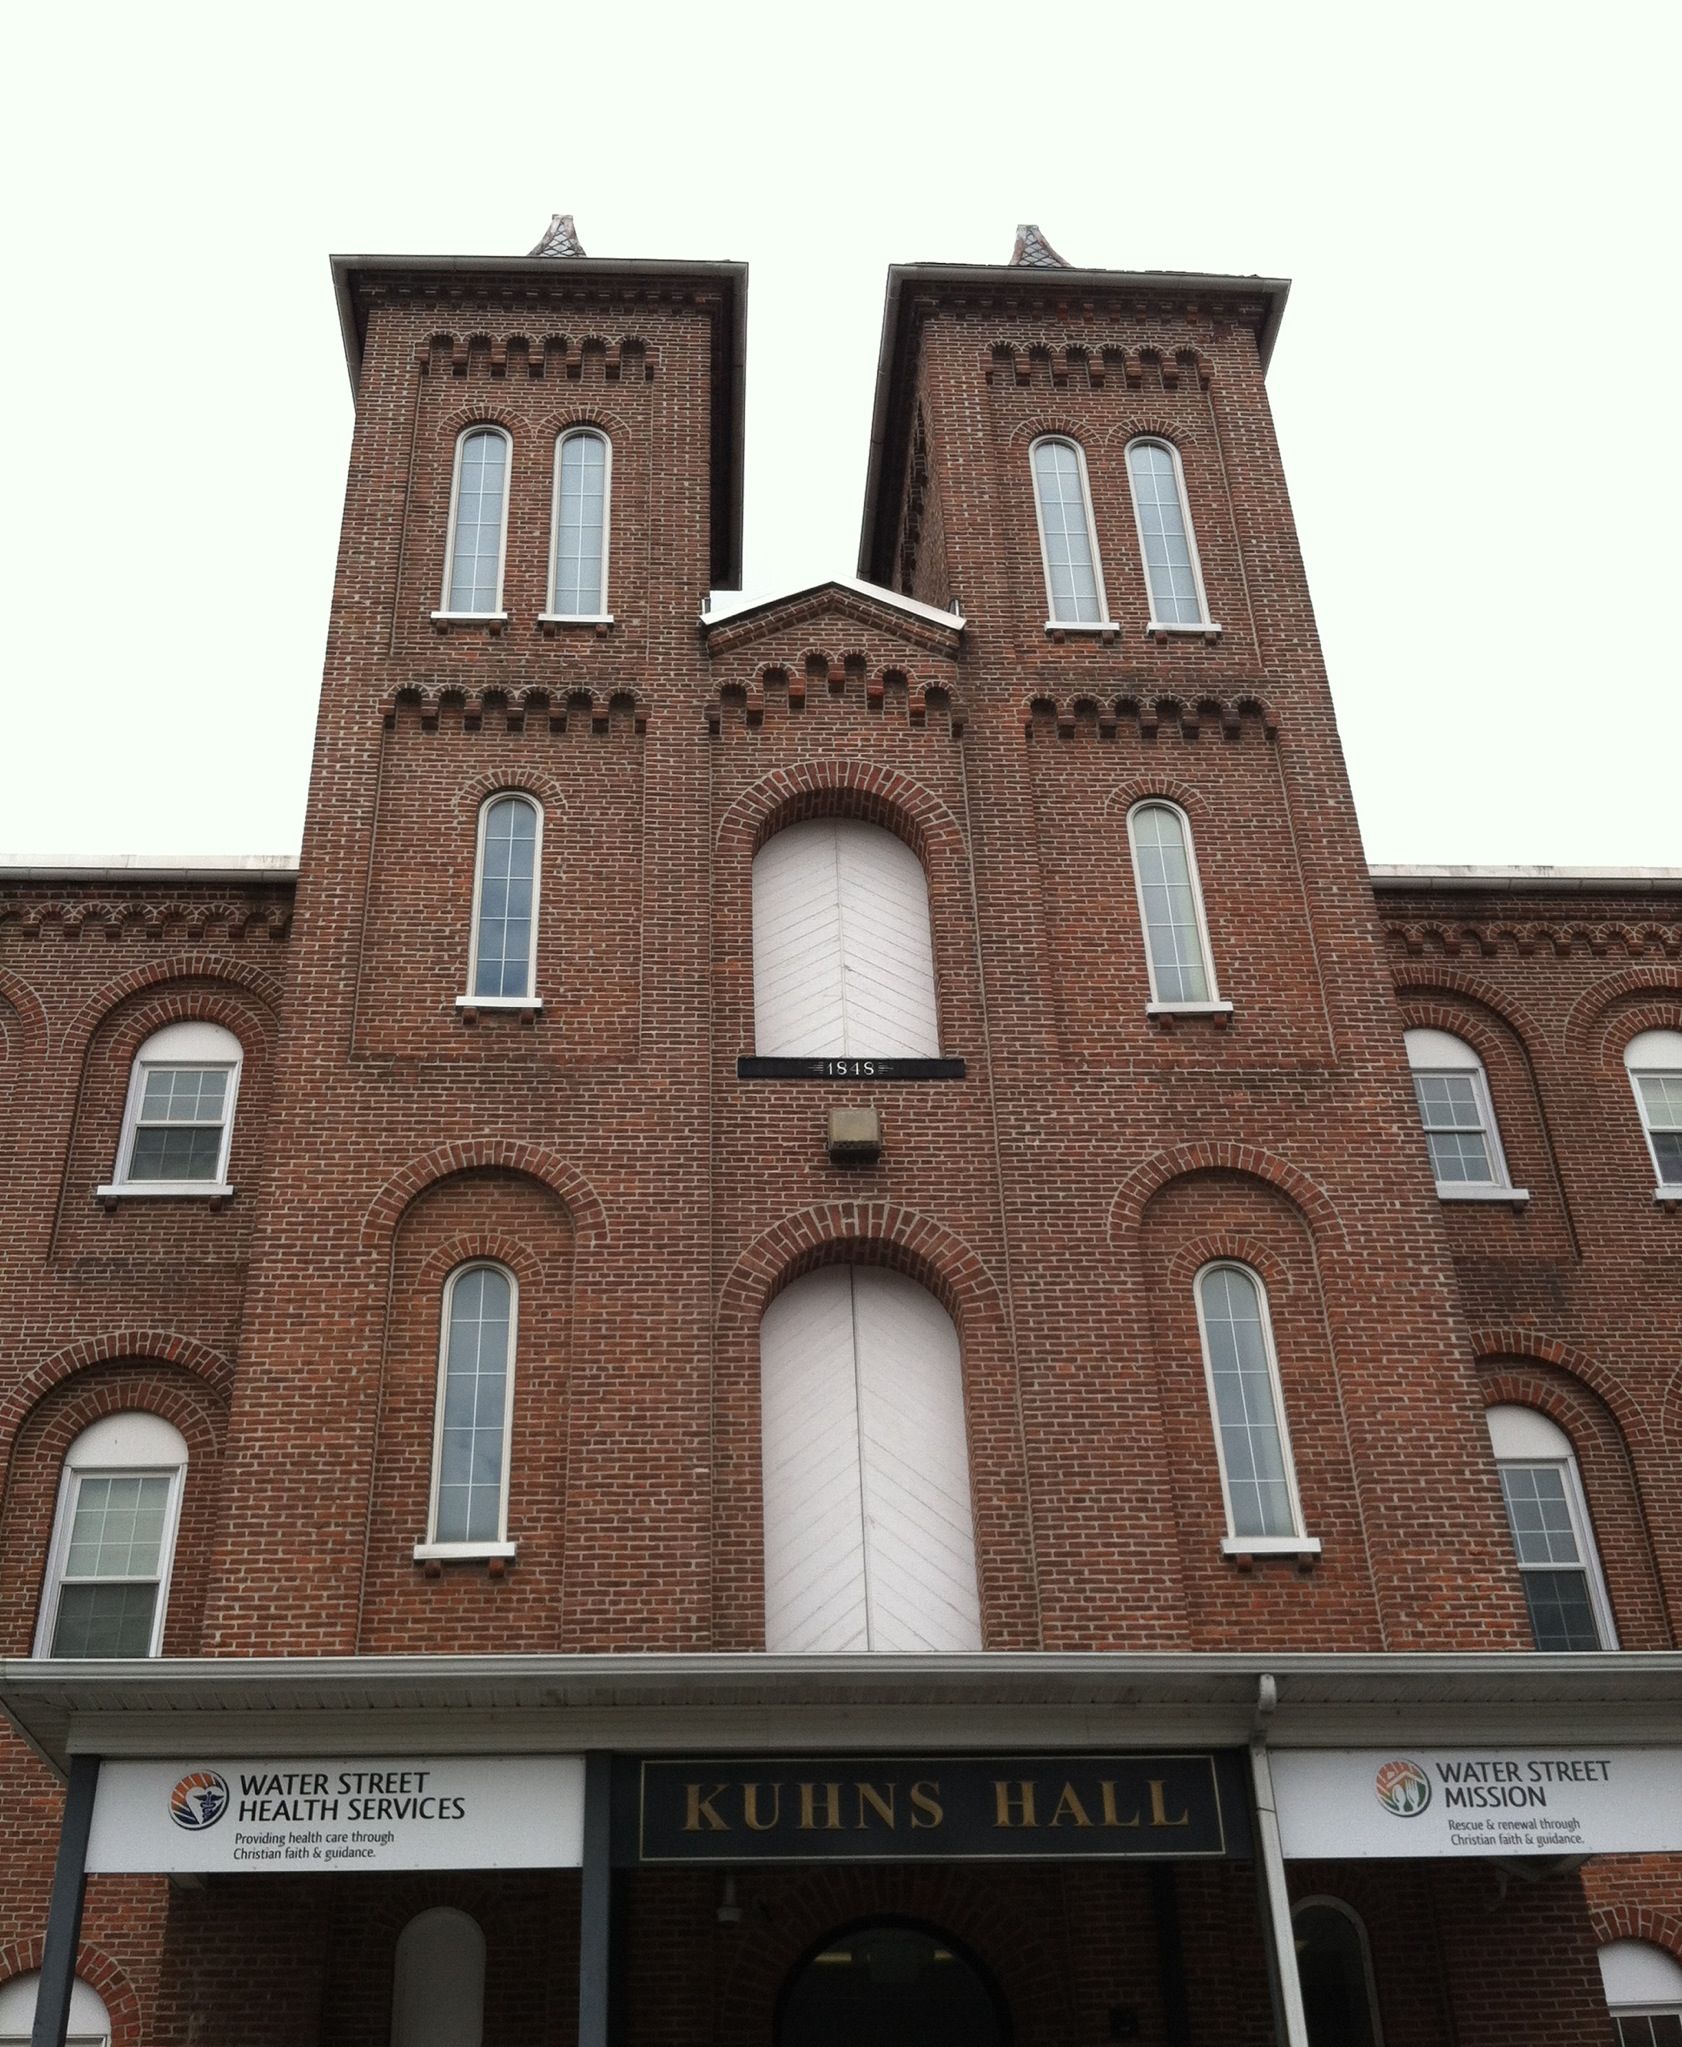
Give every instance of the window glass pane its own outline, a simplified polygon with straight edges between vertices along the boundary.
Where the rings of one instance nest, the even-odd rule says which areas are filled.
[[[1033,461],[1047,572],[1050,615],[1053,620],[1068,622],[1098,622],[1102,619],[1079,455],[1071,443],[1043,440],[1034,448]]]
[[[440,1451],[436,1541],[496,1541],[502,1538],[502,1482],[512,1291],[506,1275],[492,1268],[475,1268],[460,1275],[450,1290]]]
[[[1201,624],[1203,617],[1173,456],[1166,447],[1153,443],[1136,443],[1128,452],[1129,469],[1142,542],[1153,619],[1164,624]]]
[[[1586,1575],[1582,1570],[1570,1571],[1530,1571],[1522,1573],[1536,1649],[1546,1651],[1595,1651],[1602,1646],[1589,1595]]]
[[[523,997],[530,994],[532,936],[535,896],[536,814],[531,804],[521,799],[504,799],[493,804],[485,817],[479,910],[478,939],[473,992],[477,995]]]
[[[1361,1932],[1345,1913],[1329,1906],[1302,1907],[1294,1916],[1299,1975],[1310,2047],[1371,2047],[1376,2037]]]
[[[65,1584],[61,1588],[50,1655],[54,1657],[143,1657],[149,1655],[158,1588],[156,1584]]]
[[[471,434],[460,448],[456,503],[456,516],[447,609],[466,612],[491,612],[497,610],[502,540],[502,524],[508,448],[503,435],[492,431]]]
[[[1417,1070],[1412,1077],[1436,1179],[1441,1184],[1494,1185],[1495,1175],[1485,1124],[1483,1098],[1478,1075],[1470,1071],[1433,1072]]]
[[[1287,1536],[1295,1532],[1288,1480],[1268,1358],[1259,1291],[1248,1275],[1231,1268],[1216,1268],[1199,1281],[1210,1374],[1227,1480],[1233,1534]]]
[[[140,1113],[142,1121],[193,1124],[216,1124],[222,1119],[228,1077],[226,1068],[154,1067],[147,1069]]]
[[[1564,1474],[1560,1466],[1501,1464],[1501,1480],[1518,1559],[1521,1565],[1580,1564],[1582,1560],[1566,1491]]]
[[[605,554],[607,443],[597,434],[571,434],[560,443],[556,498],[552,606],[559,614],[596,615],[604,611],[603,564]]]
[[[1635,1076],[1657,1163],[1661,1185],[1682,1184],[1682,1074],[1660,1073]]]
[[[66,1579],[155,1577],[158,1570],[171,1484],[169,1477],[117,1473],[108,1475],[88,1474],[79,1479],[65,1571]]]
[[[1178,813],[1163,806],[1148,806],[1133,813],[1132,832],[1147,943],[1154,972],[1156,999],[1164,1003],[1208,1001],[1209,987],[1184,827]]]
[[[132,1180],[215,1182],[221,1151],[221,1128],[187,1128],[143,1125],[136,1128],[129,1175]]]

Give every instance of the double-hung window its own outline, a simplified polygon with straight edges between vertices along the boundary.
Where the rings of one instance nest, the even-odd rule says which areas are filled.
[[[539,1008],[535,993],[542,811],[534,799],[519,792],[495,796],[482,806],[479,818],[468,994],[458,999],[458,1006],[499,1005]]]
[[[1660,1195],[1682,1197],[1682,1031],[1650,1030],[1632,1038],[1623,1056],[1655,1171]]]
[[[1499,1405],[1488,1410],[1487,1421],[1537,1650],[1591,1651],[1618,1647],[1612,1616],[1572,1444],[1561,1429],[1535,1410],[1516,1405]]]
[[[148,1037],[134,1056],[114,1178],[99,1194],[225,1194],[235,1106],[242,1064],[242,1046],[232,1033],[214,1024],[190,1021],[170,1025]]]
[[[1260,1278],[1245,1265],[1219,1260],[1198,1272],[1194,1288],[1228,1527],[1223,1549],[1230,1554],[1277,1552],[1307,1554],[1319,1552],[1320,1541],[1306,1534],[1286,1422],[1268,1304]]]
[[[1486,1074],[1477,1053],[1460,1038],[1435,1029],[1412,1029],[1404,1035],[1418,1106],[1439,1195],[1443,1199],[1474,1199],[1493,1196],[1515,1200],[1526,1198],[1528,1191],[1513,1187],[1503,1151]]]
[[[124,1412],[95,1422],[75,1439],[66,1455],[35,1647],[38,1656],[59,1658],[148,1657],[159,1655],[187,1462],[187,1447],[179,1432],[161,1418],[144,1412]]]
[[[557,618],[606,619],[611,453],[607,437],[592,429],[574,429],[560,436],[556,448],[552,520],[551,574],[547,617]]]
[[[1047,437],[1034,442],[1030,452],[1036,508],[1048,602],[1048,626],[1107,625],[1109,620],[1083,449],[1067,438]]]
[[[1185,814],[1174,804],[1153,800],[1133,806],[1127,821],[1142,928],[1144,933],[1152,1010],[1230,1008],[1219,1000],[1191,832]]]
[[[1150,601],[1149,630],[1211,630],[1211,625],[1178,449],[1165,440],[1145,438],[1130,442],[1126,454],[1141,555]]]
[[[445,1287],[435,1419],[432,1492],[427,1540],[415,1548],[417,1557],[511,1555],[514,1547],[508,1540],[508,1502],[518,1290],[514,1275],[500,1265],[476,1261],[453,1271]]]
[[[508,433],[498,427],[475,427],[461,434],[456,447],[442,603],[443,617],[502,617],[511,443]]]

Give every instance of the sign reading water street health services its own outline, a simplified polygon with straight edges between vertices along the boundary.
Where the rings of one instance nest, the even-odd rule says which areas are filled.
[[[1236,1757],[1206,1753],[882,1757],[875,1755],[645,1760],[626,1794],[635,1801],[634,1842],[621,1835],[621,1858],[646,1863],[1219,1857],[1249,1852],[1243,1784]]]
[[[176,1761],[108,1761],[100,1770],[87,1858],[90,1872],[408,1871],[578,1866],[581,1862],[584,1767],[580,1757],[368,1758],[236,1761],[191,1757]]]
[[[1381,1750],[1273,1750],[1271,1766],[1284,1854],[1291,1858],[1396,1859],[1657,1852],[1682,1849],[1682,1748],[1571,1749],[1466,1747]]]

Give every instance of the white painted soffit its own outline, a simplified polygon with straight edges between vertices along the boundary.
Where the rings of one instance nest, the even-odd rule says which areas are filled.
[[[700,617],[703,631],[756,612],[770,610],[831,589],[847,592],[958,634],[965,630],[966,618],[959,612],[941,609],[857,577],[837,575],[787,590],[755,594],[732,591],[710,593],[708,609]]]
[[[1493,1744],[1519,1738],[1576,1748],[1600,1742],[1671,1743],[1682,1725],[1682,1652],[1570,1655],[1162,1655],[1014,1653],[963,1655],[664,1655],[0,1661],[0,1706],[41,1755],[60,1768],[72,1751],[172,1754],[228,1736],[252,1754],[355,1738],[397,1748],[446,1738],[451,1752],[570,1747],[765,1748],[778,1743],[869,1748],[932,1743],[961,1749],[1011,1741],[1122,1747],[1179,1736],[1213,1745],[1242,1743],[1254,1728],[1261,1677],[1274,1678],[1278,1703],[1266,1721],[1273,1739],[1331,1746],[1435,1739]]]

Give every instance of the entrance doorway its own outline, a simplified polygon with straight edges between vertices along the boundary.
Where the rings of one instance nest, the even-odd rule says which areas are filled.
[[[878,1920],[836,1933],[797,1967],[784,1990],[777,2034],[778,2047],[1008,2047],[1009,2029],[1002,2000],[976,1963],[958,1945],[935,1929]]]

